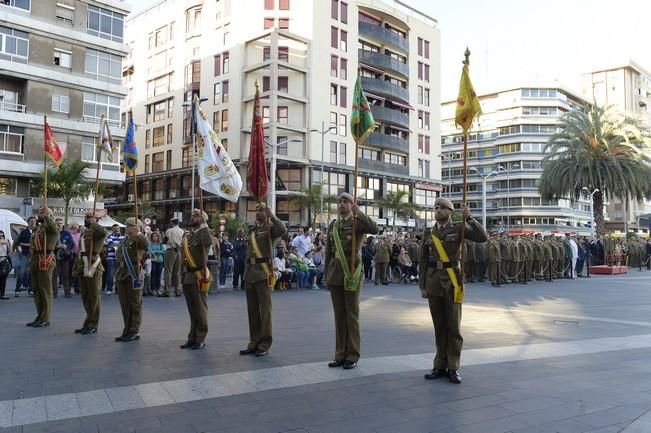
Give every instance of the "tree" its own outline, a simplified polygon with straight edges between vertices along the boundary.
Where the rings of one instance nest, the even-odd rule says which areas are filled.
[[[153,206],[150,202],[138,202],[138,214],[140,218],[145,219],[145,218],[156,219],[158,218],[158,209]],[[113,219],[122,223],[125,223],[126,219],[134,216],[134,211],[133,206],[127,210],[119,210],[114,214]]]
[[[247,225],[245,221],[237,218],[234,214],[227,213],[229,214],[214,214],[211,225],[214,233],[219,235],[220,231],[220,220],[223,218],[225,221],[224,227],[224,231],[228,234],[230,239],[235,239],[238,231],[241,230],[247,233]]]
[[[551,136],[545,150],[543,161],[543,172],[540,182],[539,191],[544,199],[568,198],[573,201],[580,198],[583,187],[592,192],[596,189],[593,206],[594,212],[593,219],[597,235],[605,235],[605,227],[603,215],[604,200],[615,197],[625,200],[631,199],[641,200],[650,194],[648,181],[651,176],[651,159],[644,151],[651,143],[649,130],[643,127],[640,120],[623,115],[610,106],[600,107],[595,105],[569,112],[561,118],[559,132]]]
[[[414,215],[416,211],[421,207],[414,203],[408,201],[409,193],[410,192],[402,190],[395,192],[388,192],[386,196],[379,200],[378,204],[386,210],[391,210],[393,214],[393,225],[392,225],[394,236],[396,232],[396,218],[401,217],[406,218]]]
[[[298,193],[290,193],[289,200],[290,203],[309,210],[311,218],[311,224],[313,229],[315,228],[316,222],[321,212],[321,196],[323,189],[323,184],[315,184],[303,189]],[[323,207],[326,213],[331,203],[337,203],[337,197],[326,193],[323,197]]]
[[[90,168],[90,164],[84,161],[78,160],[64,160],[62,164],[57,169],[53,168],[48,168],[48,197],[63,199],[65,204],[65,212],[64,221],[66,225],[68,221],[69,205],[72,200],[81,199],[88,199],[94,191],[94,182],[90,181],[85,177],[84,173],[86,169]],[[34,182],[32,186],[33,195],[39,196],[43,196],[44,178]]]

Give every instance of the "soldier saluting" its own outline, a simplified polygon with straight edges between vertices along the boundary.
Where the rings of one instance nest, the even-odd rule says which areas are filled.
[[[86,229],[80,241],[80,253],[77,258],[74,265],[74,274],[79,277],[79,281],[83,306],[86,312],[86,318],[81,328],[75,330],[75,333],[86,335],[96,333],[100,316],[101,295],[100,297],[102,277],[104,271],[99,254],[101,252],[106,236],[106,230],[97,221],[98,215],[91,211],[86,214],[84,224]]]
[[[26,326],[37,328],[49,326],[50,322],[52,299],[52,275],[55,265],[55,258],[53,250],[59,237],[59,232],[52,211],[46,206],[41,206],[38,211],[37,226],[32,234],[31,241],[31,249],[32,253],[29,265],[34,302],[37,312],[36,318],[31,322],[27,323]]]
[[[330,223],[325,246],[325,283],[330,291],[335,317],[336,339],[336,350],[334,360],[327,365],[331,367],[342,367],[346,369],[356,368],[360,355],[359,298],[361,283],[361,251],[364,234],[378,234],[378,225],[357,207],[351,194],[344,192],[340,196],[338,209],[339,217]],[[354,268],[351,262],[353,250],[355,244],[355,257]]]
[[[429,307],[434,327],[436,343],[436,354],[431,372],[424,375],[426,380],[447,376],[452,383],[461,383],[461,377],[459,373],[460,359],[463,341],[460,331],[461,311],[461,302],[455,302],[455,294],[462,279],[459,269],[458,255],[461,241],[461,224],[465,224],[465,236],[475,242],[486,242],[487,235],[483,227],[471,216],[467,206],[463,204],[461,210],[464,223],[452,223],[453,206],[449,199],[438,198],[435,203],[435,226],[425,231],[420,254],[419,268],[421,297],[428,299]]]

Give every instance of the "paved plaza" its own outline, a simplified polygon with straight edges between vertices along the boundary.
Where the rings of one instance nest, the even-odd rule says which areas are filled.
[[[114,343],[123,328],[117,297],[103,297],[99,334],[83,336],[72,333],[82,324],[83,310],[79,297],[55,299],[50,328],[35,329],[24,327],[35,316],[31,298],[24,296],[0,303],[0,433],[16,432],[107,433],[188,433],[192,432],[247,433],[344,433],[371,432],[380,433],[441,432],[464,433],[580,433],[651,433],[651,272],[632,271],[629,275],[494,287],[484,283],[469,284],[463,314],[462,385],[455,385],[446,380],[425,381],[422,375],[432,367],[433,331],[428,309],[415,285],[363,286],[361,306],[362,356],[357,370],[328,369],[334,350],[334,320],[328,291],[321,290],[274,292],[274,342],[268,357],[258,358],[237,354],[249,342],[244,292],[225,291],[209,297],[210,327],[206,350],[192,351],[177,348],[184,342],[189,322],[184,298],[144,298],[144,316],[140,342]]]

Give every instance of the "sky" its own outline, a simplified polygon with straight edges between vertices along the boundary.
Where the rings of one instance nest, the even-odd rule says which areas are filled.
[[[630,58],[651,73],[651,3],[646,0],[403,0],[402,1],[436,19],[440,30],[441,82],[441,101],[456,98],[464,51],[467,45],[471,52],[470,62],[471,76],[476,91],[479,95],[501,89],[539,83],[547,84],[556,80],[570,89],[580,90],[580,73],[626,64]],[[137,12],[160,0],[127,0]],[[235,0],[240,1],[262,1],[258,0]]]

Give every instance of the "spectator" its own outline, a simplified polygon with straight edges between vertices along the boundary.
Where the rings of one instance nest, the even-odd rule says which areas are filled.
[[[402,247],[397,261],[405,280],[410,281],[414,279],[414,274],[413,263],[405,248]]]
[[[143,292],[143,295],[156,295],[160,292],[161,275],[164,263],[165,247],[161,242],[160,236],[159,232],[153,232],[150,237],[150,240],[148,248],[150,255],[151,262],[150,283],[150,290],[146,292]]]
[[[140,280],[143,281],[143,296],[148,296],[153,295],[152,286],[151,288],[152,278],[152,265],[156,254],[149,251],[144,254],[144,265],[140,271]],[[159,282],[160,280],[160,274],[159,276]],[[152,235],[156,233],[154,232]]]
[[[32,296],[33,294],[31,287],[29,274],[27,266],[31,257],[31,239],[32,233],[36,224],[36,219],[34,216],[30,216],[27,220],[28,226],[21,231],[14,245],[14,250],[18,253],[14,256],[18,259],[14,262],[16,279],[15,297],[18,297],[21,290],[21,288],[27,290],[29,295]]]
[[[307,252],[311,251],[313,247],[312,242],[309,231],[310,231],[309,227],[304,227],[302,233],[294,238],[292,242],[292,247],[296,248],[299,257],[304,257]]]
[[[233,254],[234,249],[233,244],[229,241],[229,237],[227,232],[223,232],[221,241],[219,245],[220,253],[220,273],[219,277],[220,289],[225,289],[226,279],[229,267],[229,262]]]
[[[124,240],[124,236],[121,233],[120,228],[118,224],[114,224],[112,227],[112,231],[107,237],[105,242],[107,247],[106,252],[106,280],[105,285],[106,295],[113,295],[114,280],[114,276],[117,269],[117,260],[116,251],[120,244]]]
[[[325,259],[324,252],[324,247],[320,246],[315,249],[315,251],[312,260],[315,266],[316,281],[315,282],[318,288],[323,286],[324,264],[325,266],[324,259]]]
[[[57,217],[55,221],[59,230],[59,238],[55,246],[54,253],[56,261],[56,266],[52,275],[52,289],[54,298],[58,297],[59,285],[63,286],[65,298],[72,298],[70,282],[69,278],[74,246],[74,242],[70,233],[65,229],[63,219]]]
[[[313,241],[313,248],[315,252],[318,247],[324,247],[324,242],[322,237],[322,233],[321,233],[317,231],[317,232]]]
[[[79,225],[74,222],[70,224],[70,228],[69,232],[73,240],[73,251],[69,275],[70,279],[70,283],[71,287],[75,294],[80,294],[79,281],[78,277],[72,276],[72,269],[76,259],[80,251],[80,247],[79,243],[81,238],[81,234]]]
[[[12,262],[10,257],[11,249],[11,242],[8,238],[7,240],[4,232],[0,230],[0,299],[5,300],[9,299],[5,293],[6,287],[6,283],[8,276],[11,271],[12,267]]]
[[[387,269],[392,251],[391,245],[387,239],[386,234],[381,234],[380,239],[375,247],[375,253],[374,257],[375,265],[375,285],[381,282],[382,285],[387,285]]]
[[[374,240],[374,236],[368,236],[365,244],[362,249],[362,259],[364,271],[364,276],[367,281],[371,281],[372,277],[373,267],[373,258],[375,253]]]
[[[179,226],[179,218],[172,218],[171,222],[172,226],[166,231],[164,241],[166,245],[164,258],[163,262],[165,271],[163,292],[157,295],[161,297],[169,297],[173,286],[176,297],[180,296],[182,288],[181,279],[181,266],[182,262],[181,249],[181,244],[184,232]]]
[[[245,288],[245,284],[243,276],[244,272],[247,252],[248,242],[243,230],[239,229],[233,247],[234,260],[233,281],[232,283],[234,291],[238,289],[238,285],[243,291]]]
[[[306,288],[311,288],[317,290],[318,288],[315,278],[317,274],[315,264],[313,260],[313,252],[309,251],[306,255],[304,259],[303,259],[308,268],[308,272]]]
[[[288,284],[290,284],[293,278],[293,273],[287,266],[286,254],[284,251],[280,251],[274,259],[274,270],[276,273],[277,285],[280,290],[286,290]]]

